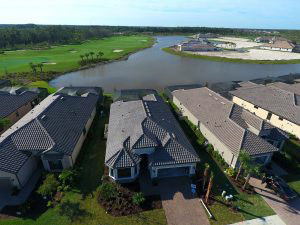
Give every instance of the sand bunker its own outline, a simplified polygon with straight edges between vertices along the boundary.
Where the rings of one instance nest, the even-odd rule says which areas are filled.
[[[71,51],[69,52],[71,53],[76,53],[78,51],[73,50]]]
[[[123,51],[125,50],[113,50],[114,53],[118,53]]]
[[[147,42],[147,40],[140,40],[143,42]]]
[[[55,65],[57,63],[53,62],[43,62],[44,65]]]

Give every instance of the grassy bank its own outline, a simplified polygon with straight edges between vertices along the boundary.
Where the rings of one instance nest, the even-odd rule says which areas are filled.
[[[0,225],[49,225],[51,224],[66,225],[72,224],[73,225],[82,224],[97,225],[101,224],[110,225],[163,225],[167,224],[163,209],[152,210],[130,216],[114,217],[106,213],[97,201],[95,191],[99,184],[104,171],[104,163],[106,142],[103,138],[104,127],[107,122],[108,124],[109,107],[111,102],[111,98],[106,96],[105,99],[105,104],[104,117],[100,119],[96,116],[79,156],[77,160],[76,166],[81,169],[80,175],[76,187],[69,191],[65,192],[65,195],[62,201],[64,202],[69,201],[76,205],[79,204],[81,214],[72,221],[67,215],[62,214],[61,215],[57,205],[55,208],[50,208],[44,213],[33,218],[4,219],[0,219]]]
[[[32,72],[29,63],[32,62],[36,64],[43,63],[43,71],[45,72],[52,71],[60,73],[64,73],[66,72],[80,69],[78,62],[81,60],[80,55],[84,55],[86,53],[95,52],[96,55],[100,51],[104,53],[103,58],[110,60],[114,60],[119,59],[135,51],[152,46],[153,42],[153,38],[146,36],[141,35],[137,36],[119,36],[95,40],[86,41],[85,43],[76,45],[69,45],[53,46],[49,49],[43,50],[27,50],[7,51],[3,54],[0,55],[0,77],[9,73],[13,73]],[[113,51],[115,50],[122,50],[120,51]]]
[[[52,93],[56,92],[57,89],[54,87],[50,86],[48,82],[42,81],[35,81],[37,82],[32,82],[27,85],[28,87],[37,88],[45,88],[47,89],[49,94],[54,94]]]
[[[213,61],[222,62],[238,63],[245,64],[300,64],[300,59],[290,60],[253,60],[237,59],[221,57],[210,56],[200,55],[191,54],[183,52],[176,51],[170,48],[163,48],[162,50],[168,53],[175,55],[184,57],[195,58]]]

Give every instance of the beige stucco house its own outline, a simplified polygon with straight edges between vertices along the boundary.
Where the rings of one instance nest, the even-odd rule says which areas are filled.
[[[274,126],[279,128],[300,138],[300,84],[287,84],[278,82],[273,84],[265,85],[252,84],[238,88],[237,90],[231,92],[233,102],[261,118],[267,121]]]
[[[38,94],[31,91],[29,91],[23,88],[15,87],[16,88],[6,87],[8,88],[4,88],[0,89],[0,119],[8,119],[10,122],[9,126],[5,127],[0,130],[0,134],[2,133],[12,125],[20,119],[34,107],[39,102],[38,95]]]
[[[286,137],[283,132],[278,129],[271,126],[258,117],[252,114],[213,91],[204,87],[203,88],[183,89],[174,90],[171,92],[173,102],[180,110],[182,115],[188,118],[194,125],[198,127],[209,143],[213,145],[214,149],[218,151],[228,165],[234,168],[239,165],[238,160],[239,154],[241,150],[245,150],[253,158],[258,162],[263,164],[267,163],[271,160],[272,154],[282,147]]]
[[[36,169],[38,168],[39,162],[42,162],[43,168],[47,171],[61,171],[64,169],[73,167],[75,163],[83,143],[86,137],[96,113],[97,105],[99,101],[99,95],[94,89],[84,88],[73,88],[72,92],[65,92],[61,90],[58,92],[49,96],[45,99],[10,128],[0,136],[0,187],[14,187],[22,188],[30,178]]]

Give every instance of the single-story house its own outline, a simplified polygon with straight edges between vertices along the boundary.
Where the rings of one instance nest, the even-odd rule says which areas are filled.
[[[259,37],[255,39],[255,42],[260,43],[271,43],[269,44],[273,43],[273,38],[275,37],[265,36],[261,36],[263,37]]]
[[[32,109],[39,101],[38,94],[32,91],[28,91],[27,89],[18,87],[4,87],[0,89],[0,119],[7,119],[11,122],[9,126],[4,128],[0,128],[0,134],[4,132],[8,127],[12,125],[16,122]]]
[[[140,100],[126,101],[116,101],[111,105],[108,129],[108,134],[105,160],[105,164],[109,169],[109,176],[114,180],[118,182],[129,182],[133,181],[140,176],[150,176],[152,179],[175,176],[189,176],[195,174],[196,164],[199,160],[199,157],[185,136],[180,126],[167,105],[163,101],[160,96],[153,94],[143,96]]]
[[[275,42],[268,44],[267,44],[260,46],[261,49],[272,50],[279,51],[292,52],[295,47],[296,46],[292,43],[288,41],[275,41]]]
[[[205,87],[202,88],[173,90],[172,95],[172,101],[180,110],[182,115],[187,117],[194,125],[198,127],[208,142],[214,146],[214,149],[218,151],[228,165],[234,168],[239,166],[238,158],[241,150],[245,150],[253,158],[258,162],[264,164],[268,163],[271,159],[273,153],[278,151],[283,145],[286,138],[285,133],[264,122],[263,120],[225,98],[213,91]]]
[[[300,105],[299,84],[290,85],[281,83],[276,83],[272,84],[266,85],[255,84],[249,87],[237,88],[238,89],[230,92],[233,97],[232,98],[233,102],[256,115],[261,118],[267,121],[274,126],[279,128],[300,138]]]
[[[75,95],[73,96],[61,93],[57,93],[50,95],[40,103],[9,129],[0,136],[0,186],[13,187],[22,188],[24,186],[38,166],[39,162],[42,162],[43,166],[46,171],[62,171],[63,169],[73,167],[96,113],[96,106],[98,101],[99,95],[94,93],[89,93],[87,89],[87,92],[82,92],[81,96]]]

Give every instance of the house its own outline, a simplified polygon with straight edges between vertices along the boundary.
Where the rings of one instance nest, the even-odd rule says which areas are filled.
[[[89,93],[87,89],[87,92],[82,92],[82,96],[73,96],[61,93],[57,93],[50,95],[10,128],[0,136],[0,186],[22,188],[26,183],[41,163],[46,171],[62,171],[63,169],[73,167],[96,113],[96,107],[99,95],[94,93]]]
[[[194,39],[189,41],[181,43],[177,45],[177,49],[180,51],[190,51],[195,52],[212,51],[217,51],[218,49],[213,45],[209,42],[203,39],[198,39],[196,40]]]
[[[180,110],[182,115],[188,118],[194,125],[198,127],[209,143],[213,145],[214,149],[218,151],[228,165],[234,168],[239,166],[238,158],[241,150],[245,150],[257,162],[264,164],[268,163],[271,159],[273,153],[278,151],[283,145],[286,138],[285,133],[265,122],[261,119],[228,100],[215,92],[205,87],[201,88],[191,89],[180,89],[172,92],[173,102]]]
[[[279,128],[300,138],[300,99],[299,90],[300,84],[295,84],[291,85],[277,82],[269,85],[252,84],[252,86],[239,88],[236,90],[229,92],[232,96],[233,102],[256,115],[261,118],[267,121],[274,126]]]
[[[261,36],[263,37],[259,37],[255,39],[255,42],[260,43],[271,43],[269,44],[273,43],[273,37],[267,36]]]
[[[128,101],[116,101],[111,105],[108,129],[108,135],[105,159],[105,164],[109,169],[109,176],[115,181],[124,183],[133,181],[140,176],[150,176],[152,179],[175,176],[189,176],[195,174],[196,164],[200,159],[189,142],[177,121],[168,107],[158,95],[154,94],[150,94],[145,96],[138,100]]]
[[[288,52],[292,52],[295,47],[296,46],[292,43],[288,41],[275,41],[275,42],[268,44],[266,44],[259,47],[262,49],[270,50],[281,51]]]
[[[0,88],[7,87],[7,86],[11,86],[11,84],[10,80],[0,80]]]
[[[14,87],[5,87],[0,89],[0,119],[7,119],[10,121],[10,125],[12,125],[16,122],[32,109],[39,101],[38,94],[32,91],[28,91],[26,88]],[[0,134],[4,132],[8,127],[6,127],[1,130],[0,129]]]

